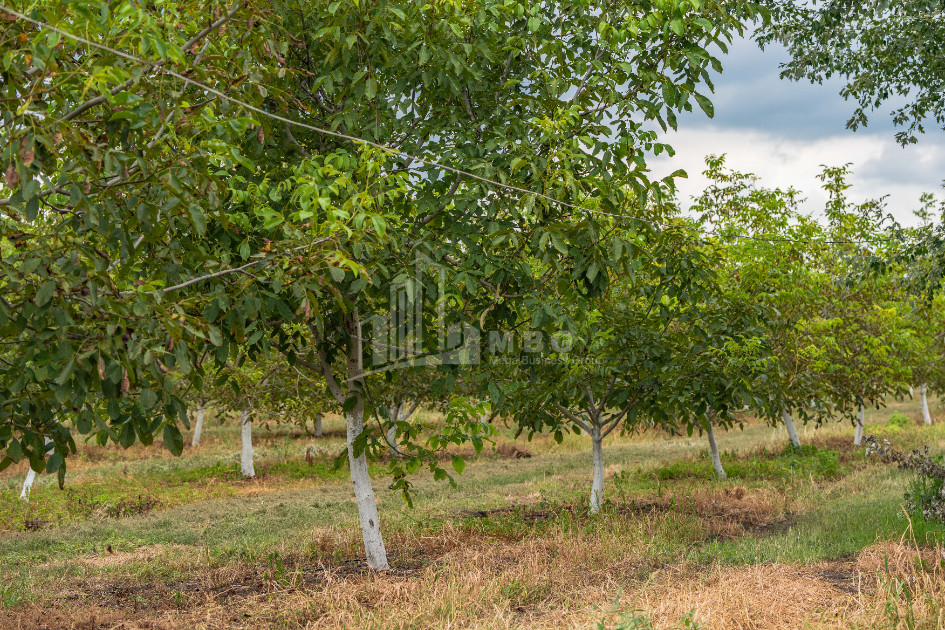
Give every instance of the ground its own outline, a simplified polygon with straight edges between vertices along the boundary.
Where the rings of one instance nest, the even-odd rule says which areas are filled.
[[[605,443],[607,474],[604,513],[595,517],[585,512],[591,477],[590,442],[585,436],[514,441],[510,430],[500,429],[494,448],[471,460],[455,488],[419,474],[414,508],[386,488],[384,461],[372,466],[392,571],[379,575],[364,566],[355,506],[345,467],[334,471],[331,462],[344,446],[342,421],[328,415],[324,438],[312,438],[299,426],[256,426],[257,480],[240,479],[238,425],[209,416],[202,444],[172,458],[159,443],[127,449],[81,445],[62,492],[51,478],[40,478],[28,505],[18,499],[25,468],[12,466],[0,476],[0,629],[13,628],[601,628],[945,628],[943,527],[907,513],[901,506],[910,475],[869,459],[852,446],[853,428],[839,423],[802,429],[803,450],[787,449],[784,430],[755,423],[718,435],[729,480],[714,480],[705,438],[660,435],[614,436]],[[920,427],[918,405],[906,400],[867,413],[867,432],[883,436],[906,449],[929,444],[937,455],[945,451],[945,412],[934,427]],[[887,421],[894,410],[913,418],[904,427]]]

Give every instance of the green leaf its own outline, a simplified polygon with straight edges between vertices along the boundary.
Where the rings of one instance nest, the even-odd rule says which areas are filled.
[[[196,205],[190,205],[188,208],[189,215],[196,230],[199,235],[204,235],[206,232],[206,219],[202,209]]]
[[[45,281],[40,287],[36,295],[36,302],[38,306],[43,307],[49,303],[56,290],[56,284],[52,281]]]
[[[142,406],[146,410],[150,410],[156,405],[158,398],[156,393],[151,388],[144,388],[139,395],[139,400]]]
[[[220,331],[217,327],[212,325],[208,325],[208,335],[210,342],[215,346],[220,348],[223,344],[223,340],[222,335]]]
[[[568,254],[568,249],[563,239],[559,233],[555,232],[551,232],[551,240],[554,247],[558,251],[563,254]]]
[[[46,473],[51,474],[59,470],[63,463],[63,457],[58,453],[53,453],[48,459],[46,463]]]
[[[163,439],[165,447],[175,456],[180,456],[183,450],[184,442],[183,436],[177,426],[172,424],[165,424],[163,431]]]
[[[461,456],[453,454],[451,457],[451,462],[454,469],[458,474],[462,474],[466,466],[466,462]]]
[[[342,409],[343,413],[349,413],[354,410],[358,403],[359,397],[355,395],[347,398],[343,404]]]
[[[126,449],[133,445],[135,440],[135,432],[131,421],[129,419],[123,426],[119,436],[119,442],[122,447]]]
[[[697,101],[700,107],[709,118],[714,118],[714,107],[711,101],[706,97],[698,93],[694,92],[693,95]]]
[[[22,448],[20,443],[16,438],[12,439],[7,447],[7,456],[15,463],[19,463],[23,456]]]
[[[343,282],[345,277],[345,272],[344,270],[334,266],[330,266],[329,271],[332,278],[335,282]]]

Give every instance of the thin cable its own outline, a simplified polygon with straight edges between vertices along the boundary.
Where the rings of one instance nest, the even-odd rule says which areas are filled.
[[[287,118],[267,111],[228,95],[214,88],[150,61],[90,40],[33,18],[0,4],[0,10],[24,20],[36,26],[59,34],[65,37],[153,69],[197,87],[236,105],[270,119],[325,135],[372,147],[396,156],[482,182],[490,185],[528,195],[533,195],[554,204],[573,209],[599,215],[640,221],[658,229],[688,229],[698,234],[718,235],[713,232],[703,232],[694,227],[681,224],[666,224],[640,216],[611,213],[592,209],[555,198],[545,194],[484,177],[468,171],[406,153],[392,147],[359,137],[319,127]],[[888,240],[871,241],[867,240],[832,240],[810,241],[778,237],[731,235],[736,238],[772,242],[783,242],[819,244],[867,244],[888,243]]]

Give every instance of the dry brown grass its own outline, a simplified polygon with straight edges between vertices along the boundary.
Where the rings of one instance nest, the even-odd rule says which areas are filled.
[[[782,628],[945,628],[942,604],[945,600],[945,575],[942,570],[942,549],[921,549],[900,543],[880,543],[866,548],[854,559],[819,564],[809,567],[787,564],[776,564],[730,567],[674,567],[664,571],[664,576],[651,587],[643,590],[637,602],[638,607],[648,611],[657,627],[672,626],[687,612],[694,613],[694,620],[707,628],[756,630]],[[903,590],[894,587],[906,584]]]
[[[726,628],[752,630],[783,628],[828,627],[848,627],[834,624],[839,618],[849,621],[851,614],[858,609],[858,596],[838,586],[825,572],[829,570],[777,564],[734,567],[675,567],[667,572],[657,584],[641,593],[638,606],[650,613],[657,626],[672,626],[690,610],[694,615],[694,620],[708,628],[719,629]]]
[[[702,526],[705,538],[734,538],[751,533],[769,534],[786,529],[804,509],[793,498],[772,488],[749,489],[740,484],[722,489],[701,490],[695,493],[674,494],[639,502],[633,502],[627,509],[632,512],[645,513],[657,512],[666,514],[673,513],[692,516]]]
[[[281,575],[271,566],[244,564],[194,570],[186,584],[133,584],[105,574],[87,578],[59,595],[66,598],[47,606],[10,611],[0,618],[0,628],[222,629],[227,628],[586,628],[614,611],[640,610],[650,617],[656,628],[674,628],[690,610],[703,628],[753,630],[797,628],[910,627],[887,623],[891,604],[904,617],[909,610],[918,628],[945,628],[940,601],[945,594],[940,550],[920,549],[901,543],[873,544],[855,558],[808,567],[790,564],[739,566],[676,566],[660,564],[650,552],[651,541],[641,536],[648,516],[640,523],[604,528],[557,529],[521,539],[483,534],[466,527],[446,528],[435,536],[423,537],[403,533],[389,544],[406,550],[399,569],[387,574],[377,574],[352,561],[330,566],[289,558]],[[358,546],[351,534],[340,529],[320,528],[313,532],[313,544],[346,551]],[[109,561],[113,563],[147,560],[178,552],[174,549],[145,548]],[[939,605],[925,601],[911,602],[903,590],[890,595],[891,580],[927,597],[939,598]]]
[[[107,551],[102,554],[97,554],[83,557],[76,560],[77,564],[95,568],[102,568],[113,567],[132,562],[150,562],[160,559],[167,562],[166,556],[173,554],[189,553],[190,548],[183,546],[147,545],[129,552],[121,551]]]

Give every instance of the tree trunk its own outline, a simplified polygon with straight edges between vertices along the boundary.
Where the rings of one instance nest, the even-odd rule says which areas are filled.
[[[854,441],[854,445],[858,446],[862,444],[864,425],[864,414],[865,410],[862,404],[859,409],[859,410]]]
[[[593,479],[591,492],[589,509],[592,514],[598,514],[600,510],[602,501],[604,482],[603,454],[601,428],[599,425],[595,425],[591,436],[592,440],[593,462]]]
[[[350,471],[357,503],[367,563],[373,570],[389,570],[389,565],[386,550],[380,529],[379,517],[365,453],[356,456],[354,443],[364,430],[363,419],[364,412],[363,383],[363,347],[361,339],[361,327],[358,310],[356,308],[345,318],[350,340],[348,363],[348,397],[355,396],[357,401],[353,409],[346,414],[347,428],[347,446]]]
[[[389,423],[386,435],[386,439],[388,446],[389,455],[392,457],[402,457],[397,440],[397,423],[400,419],[402,405],[395,405],[389,409]]]
[[[252,420],[248,409],[243,409],[241,419],[241,438],[242,442],[241,459],[241,471],[244,477],[255,477],[256,475],[254,468],[252,438]]]
[[[921,405],[924,423],[931,426],[932,422],[928,406],[927,397],[927,386],[923,383],[920,387],[920,395]]]
[[[708,438],[710,445],[711,454],[714,468],[720,480],[725,480],[727,477],[721,462],[718,447],[716,442],[713,428],[711,422],[708,425]]]
[[[389,570],[386,550],[380,530],[378,511],[369,473],[365,452],[355,457],[354,441],[363,431],[363,402],[359,402],[358,406],[347,415],[347,443],[349,466],[358,508],[366,557],[369,566],[376,570]]]
[[[23,501],[28,502],[31,490],[36,476],[36,472],[30,467],[25,478],[20,497]]]
[[[792,445],[796,448],[800,448],[800,441],[792,416],[787,410],[782,410],[782,418],[788,433]]]
[[[204,417],[204,406],[201,404],[197,409],[196,414],[196,418],[192,440],[192,447],[197,447],[199,444],[202,432],[202,428]]]
[[[322,413],[316,413],[314,422],[314,426],[313,437],[322,437]]]
[[[24,502],[29,502],[29,498],[37,473],[30,467],[25,478],[20,497]],[[48,447],[52,441],[48,437],[44,441],[45,447]]]

